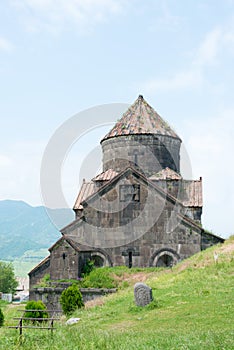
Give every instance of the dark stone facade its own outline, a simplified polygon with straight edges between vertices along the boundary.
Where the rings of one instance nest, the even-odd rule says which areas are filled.
[[[34,268],[33,270],[29,272],[29,289],[30,289],[40,281],[46,274],[50,274],[50,257],[48,257],[45,259]]]
[[[50,253],[50,257],[51,265],[55,267],[57,267],[50,270],[50,277],[52,280],[65,279],[71,279],[75,277],[73,276],[79,277],[77,276],[78,266],[78,252],[66,241],[62,239],[60,239],[54,246],[49,249]]]
[[[76,215],[76,220],[60,231],[63,237],[49,249],[50,256],[29,273],[31,287],[37,283],[45,273],[49,273],[52,280],[69,279],[76,279],[81,276],[87,262],[92,259],[97,267],[125,265],[129,267],[146,267],[151,266],[168,267],[212,245],[225,240],[203,230],[201,223],[202,207],[202,179],[196,180],[189,180],[183,179],[180,173],[180,150],[181,140],[175,133],[140,95],[137,100],[104,138],[101,142],[103,153],[103,172],[90,181],[83,183],[77,198],[74,208]]]
[[[131,165],[135,166],[148,177],[167,167],[177,172],[180,172],[180,149],[181,139],[162,135],[152,135],[136,135],[120,136],[117,138],[113,138],[102,141],[103,161],[103,170],[114,169],[117,171],[121,171]]]

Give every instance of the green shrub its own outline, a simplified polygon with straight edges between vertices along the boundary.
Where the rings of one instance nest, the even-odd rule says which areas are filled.
[[[69,287],[63,291],[60,300],[60,302],[62,306],[63,311],[65,315],[68,315],[75,311],[76,309],[80,308],[85,305],[84,304],[82,299],[82,295],[77,285],[78,284],[73,284],[73,285]]]
[[[29,311],[25,312],[24,317],[29,318],[43,318],[45,319],[49,317],[48,312],[42,310],[46,310],[46,308],[45,304],[41,301],[35,301],[31,300],[33,301],[28,301],[25,307],[25,310],[38,310],[36,311]],[[37,322],[36,320],[34,321],[32,320],[33,323]],[[38,322],[42,322],[42,319],[41,321]],[[37,311],[40,310],[42,311]]]
[[[39,284],[41,288],[42,287],[49,287],[50,285],[50,280],[51,282],[50,278],[50,274],[45,274],[41,280]],[[38,288],[38,285],[37,286]]]
[[[91,271],[95,268],[94,265],[94,261],[89,259],[88,259],[82,269],[82,275],[83,277],[89,274],[90,274]]]
[[[83,279],[82,286],[85,288],[116,288],[117,286],[117,282],[112,275],[112,271],[111,268],[97,268],[90,272],[90,274]]]
[[[0,310],[0,327],[2,327],[4,323],[4,315],[1,309]]]

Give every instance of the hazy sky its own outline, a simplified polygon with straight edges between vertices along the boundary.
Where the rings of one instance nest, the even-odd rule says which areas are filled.
[[[91,107],[115,102],[132,104],[141,93],[158,113],[170,123],[183,140],[191,160],[194,178],[203,177],[204,204],[203,226],[219,235],[226,237],[233,233],[234,194],[233,165],[234,131],[234,0],[228,0],[167,0],[6,0],[0,2],[0,145],[0,199],[21,199],[32,205],[41,205],[40,184],[40,165],[44,149],[57,128],[74,114]],[[73,148],[64,163],[63,176],[64,191],[68,202],[72,207],[79,186],[79,173],[80,161],[86,157],[88,147],[93,148],[106,130],[100,129],[100,133],[91,133]]]

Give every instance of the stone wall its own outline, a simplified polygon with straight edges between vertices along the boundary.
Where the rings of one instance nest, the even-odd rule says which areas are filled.
[[[29,273],[29,289],[30,289],[40,281],[46,274],[50,274],[50,257],[47,257],[46,259],[35,268]]]
[[[63,285],[61,282],[61,286],[54,287],[38,288],[34,288],[30,290],[30,300],[37,300],[35,301],[41,300],[46,306],[48,310],[63,310],[59,301],[62,293],[64,289],[66,289],[70,284],[63,283]],[[90,300],[93,300],[99,297],[110,294],[111,293],[115,293],[117,289],[108,289],[84,288],[80,288],[80,292],[81,292],[83,298],[83,302],[85,303]]]
[[[158,256],[166,255],[171,256],[174,264],[175,264],[180,260],[184,259],[200,251],[201,249],[201,237],[200,232],[186,225],[182,222],[171,232],[166,231],[163,220],[159,218],[159,221],[147,232],[137,240],[121,247],[107,248],[106,250],[113,262],[113,266],[124,265],[129,266],[130,257],[132,261],[131,266],[136,267],[140,266],[142,267],[157,266]]]
[[[103,170],[113,169],[117,171],[122,171],[132,163],[138,166],[138,167],[146,176],[150,176],[164,168],[168,167],[180,173],[180,146],[181,142],[180,139],[161,135],[150,135],[138,135],[120,136],[117,138],[112,138],[102,141],[103,161]]]
[[[95,242],[96,246],[102,246],[103,234],[103,230],[110,228],[112,233],[108,236],[110,248],[105,249],[113,266],[124,265],[131,267],[138,266],[144,267],[153,266],[157,263],[159,256],[166,255],[172,258],[174,265],[178,260],[186,258],[200,251],[201,249],[201,236],[202,228],[189,223],[184,220],[179,216],[180,210],[183,214],[183,208],[175,204],[171,198],[160,194],[153,188],[151,188],[139,178],[133,175],[131,171],[119,179],[117,183],[108,188],[95,200],[90,203],[84,204],[84,226],[88,223],[90,227],[97,227],[95,234]],[[121,202],[120,197],[120,186],[126,183],[135,184],[140,186],[140,201]],[[80,227],[78,239],[82,240],[82,236],[87,237],[87,230]],[[105,210],[108,203],[116,203],[116,211]],[[116,237],[120,240],[121,235],[124,237],[123,244],[117,244]],[[150,195],[152,195],[152,200],[146,205]],[[74,238],[75,232],[71,232]],[[129,244],[127,239],[129,236]]]
[[[50,255],[51,262],[51,266],[54,266],[53,267],[50,272],[50,279],[54,280],[63,279],[74,279],[78,278],[79,274],[79,271],[78,266],[79,268],[78,259],[78,254],[76,250],[72,247],[71,246],[66,240],[60,240],[51,250],[51,257]]]
[[[214,245],[219,243],[223,243],[225,240],[223,238],[219,237],[217,237],[208,233],[209,232],[204,231],[202,234],[201,243],[201,250],[204,250]]]

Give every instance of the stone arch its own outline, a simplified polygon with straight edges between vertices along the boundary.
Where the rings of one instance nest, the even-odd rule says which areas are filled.
[[[94,267],[103,267],[105,265],[105,261],[103,257],[101,256],[99,255],[101,254],[92,254],[91,259],[94,263]]]
[[[149,266],[154,267],[169,267],[175,265],[180,259],[180,257],[178,253],[174,250],[170,248],[163,248],[154,252],[150,259]]]
[[[107,253],[100,250],[98,250],[91,253],[91,259],[93,259],[96,267],[109,266],[113,266],[112,262],[108,254]]]

